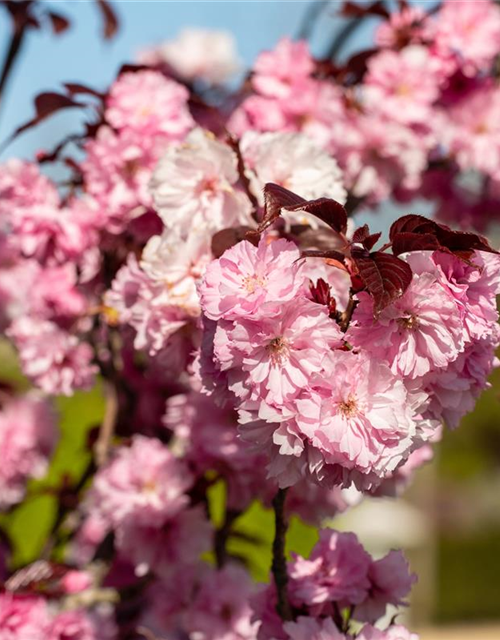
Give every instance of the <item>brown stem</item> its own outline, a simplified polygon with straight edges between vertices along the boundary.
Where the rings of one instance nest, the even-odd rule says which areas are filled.
[[[347,330],[355,308],[357,304],[357,300],[355,300],[351,294],[346,310],[342,313],[341,318],[340,327],[343,332]]]
[[[220,528],[216,530],[214,538],[214,551],[216,558],[217,567],[220,569],[224,567],[227,561],[228,556],[227,549],[227,542],[232,530],[232,526],[241,513],[240,511],[233,509],[227,509],[224,522]]]
[[[279,489],[272,502],[275,515],[275,534],[273,544],[273,550],[272,571],[276,588],[277,596],[277,605],[276,609],[282,620],[288,621],[293,619],[292,610],[289,602],[287,590],[288,577],[285,551],[286,535],[288,523],[285,516],[284,509],[287,489]]]
[[[111,381],[105,379],[104,384],[106,401],[104,417],[100,429],[99,434],[94,449],[97,466],[101,466],[107,462],[112,441],[115,430],[118,414],[119,406],[118,395],[115,384]]]

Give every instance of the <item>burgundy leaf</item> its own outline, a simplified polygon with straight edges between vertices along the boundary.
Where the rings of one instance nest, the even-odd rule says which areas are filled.
[[[353,235],[353,242],[362,244],[369,252],[381,237],[381,233],[370,234],[369,228],[367,224],[362,227],[356,229]]]
[[[315,200],[307,201],[291,206],[282,206],[288,211],[303,211],[313,215],[327,224],[331,228],[338,233],[344,234],[347,229],[347,213],[344,207],[338,202],[329,198],[320,198]]]
[[[395,255],[405,251],[429,249],[452,252],[462,257],[469,258],[474,250],[479,250],[497,253],[489,244],[487,239],[477,234],[452,230],[447,226],[418,215],[407,215],[393,223],[390,230],[390,237]],[[421,236],[422,240],[418,244],[415,236]]]
[[[53,32],[58,35],[64,33],[70,26],[70,21],[65,17],[60,14],[50,11],[48,13],[49,20],[50,19]]]
[[[344,263],[345,259],[345,255],[339,251],[333,250],[306,250],[301,253],[302,257],[319,258],[335,260]]]
[[[375,314],[379,312],[404,294],[412,279],[412,272],[410,267],[407,263],[393,255],[381,252],[375,252],[371,253],[358,247],[353,247],[351,255],[368,293],[373,297]]]
[[[8,141],[10,141],[21,133],[43,121],[51,115],[64,108],[83,107],[86,105],[74,101],[71,97],[53,92],[45,92],[36,96],[35,101],[35,106],[36,114],[34,118],[17,128]]]
[[[436,250],[441,248],[436,236],[431,233],[425,233],[403,232],[395,235],[392,244],[392,250],[395,256],[406,252],[428,250]]]
[[[391,15],[381,0],[378,0],[368,5],[359,5],[351,1],[344,2],[341,12],[343,16],[355,18],[362,18],[368,16],[376,16],[388,19]]]
[[[272,183],[267,183],[264,187],[264,216],[258,228],[259,233],[261,233],[277,220],[281,213],[282,208],[288,209],[293,206],[298,204],[307,202],[305,199],[279,185]]]
[[[212,238],[211,247],[213,255],[218,258],[228,249],[235,245],[239,242],[246,239],[254,244],[258,244],[258,235],[252,232],[256,231],[247,226],[240,226],[238,227],[224,229],[214,234]]]
[[[64,86],[68,92],[72,96],[82,94],[87,95],[91,95],[103,100],[104,94],[86,85],[78,83],[64,83]]]
[[[116,14],[110,3],[106,0],[96,0],[98,6],[100,10],[102,16],[104,29],[103,30],[103,35],[106,40],[112,39],[116,34],[118,30],[119,26],[119,22]]]

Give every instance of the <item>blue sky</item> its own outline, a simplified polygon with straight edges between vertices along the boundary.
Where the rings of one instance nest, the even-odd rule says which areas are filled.
[[[132,60],[137,52],[143,47],[175,36],[185,26],[227,29],[235,35],[241,57],[246,65],[250,65],[260,50],[270,48],[284,35],[296,36],[310,2],[277,0],[190,1],[156,0],[115,0],[114,5],[121,21],[120,34],[111,42],[104,42],[100,37],[100,21],[94,3],[88,0],[57,0],[46,3],[72,19],[72,28],[56,39],[51,33],[31,31],[10,83],[4,103],[0,107],[0,141],[4,140],[18,125],[28,120],[33,114],[32,100],[35,95],[43,90],[56,89],[64,81],[82,82],[98,88],[106,88],[123,62]],[[38,128],[22,135],[0,155],[0,160],[12,156],[31,157],[38,148],[52,148],[62,132],[77,129],[82,114],[69,110],[55,116]],[[313,41],[313,48],[316,54],[320,54],[326,43],[343,22],[334,12],[336,3],[332,2],[325,12],[324,17]],[[2,47],[7,45],[9,34],[9,22],[2,11],[0,17],[0,59],[4,60]],[[370,35],[365,29],[351,46],[369,46]]]

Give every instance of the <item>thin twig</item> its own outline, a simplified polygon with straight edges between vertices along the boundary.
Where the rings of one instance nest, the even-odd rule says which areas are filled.
[[[354,299],[351,293],[346,309],[342,314],[341,317],[340,327],[343,332],[347,331],[347,329],[351,320],[353,313],[358,301]]]
[[[287,489],[279,489],[272,502],[275,515],[275,534],[273,542],[273,550],[272,571],[276,588],[277,596],[277,605],[276,609],[282,620],[288,621],[293,619],[292,611],[288,597],[287,588],[288,579],[286,557],[285,553],[286,535],[288,523],[287,523],[284,510]]]
[[[118,414],[119,406],[118,395],[115,384],[111,381],[105,379],[104,383],[106,403],[104,416],[96,443],[94,449],[97,466],[101,466],[107,462],[111,445],[115,430]]]
[[[232,530],[232,527],[236,519],[241,515],[240,511],[233,509],[227,509],[224,522],[220,528],[216,530],[214,537],[214,550],[217,566],[220,569],[224,567],[228,558],[227,547],[227,542]]]

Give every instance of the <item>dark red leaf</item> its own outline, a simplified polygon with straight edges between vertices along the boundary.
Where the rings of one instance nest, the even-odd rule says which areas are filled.
[[[323,221],[335,231],[344,234],[347,229],[347,213],[344,207],[335,200],[327,198],[320,198],[315,200],[307,201],[291,206],[281,206],[288,211],[303,211],[312,215]]]
[[[50,11],[47,14],[50,20],[53,32],[58,35],[64,33],[70,26],[70,21],[65,17],[60,14]]]
[[[448,251],[465,258],[469,257],[474,250],[479,250],[497,253],[489,244],[487,239],[477,234],[452,230],[447,226],[418,215],[408,215],[399,219],[391,226],[390,235],[394,253],[399,254],[406,251],[427,249]],[[416,236],[421,236],[421,240],[417,242]]]
[[[211,245],[212,252],[215,257],[218,258],[228,249],[235,245],[242,240],[247,240],[254,244],[258,244],[258,235],[250,233],[254,231],[254,230],[246,226],[241,226],[237,227],[224,229],[214,234]]]
[[[83,94],[86,95],[91,95],[100,99],[103,99],[104,95],[103,93],[85,85],[78,83],[65,83],[63,85],[71,96]]]
[[[302,257],[319,258],[335,260],[344,263],[345,259],[345,255],[339,251],[331,250],[306,250],[301,253]]]
[[[392,250],[395,256],[406,252],[428,250],[436,250],[441,248],[436,236],[431,233],[425,233],[403,232],[395,235],[392,244]]]
[[[367,224],[362,227],[356,229],[353,235],[353,242],[362,244],[369,252],[381,237],[381,233],[370,234],[369,228]]]
[[[96,0],[98,6],[100,10],[102,16],[104,29],[103,30],[103,35],[106,40],[112,39],[116,34],[118,30],[119,26],[119,22],[116,14],[110,3],[106,0]]]
[[[379,312],[404,294],[412,279],[412,272],[410,266],[402,260],[388,253],[376,252],[371,253],[358,247],[353,247],[350,253],[368,293],[373,297],[375,314]]]
[[[368,16],[376,16],[388,19],[390,14],[385,5],[381,0],[378,0],[367,5],[359,5],[354,2],[349,1],[345,2],[344,3],[340,13],[344,16],[354,18],[362,18]]]
[[[272,183],[267,183],[264,187],[264,216],[258,228],[259,233],[261,233],[275,222],[280,217],[282,207],[288,209],[295,205],[307,202],[305,199],[279,185]]]
[[[51,115],[64,108],[83,107],[86,105],[77,102],[65,95],[52,92],[44,92],[35,97],[35,106],[36,114],[34,118],[17,128],[8,141],[10,141],[21,133],[41,122]]]

